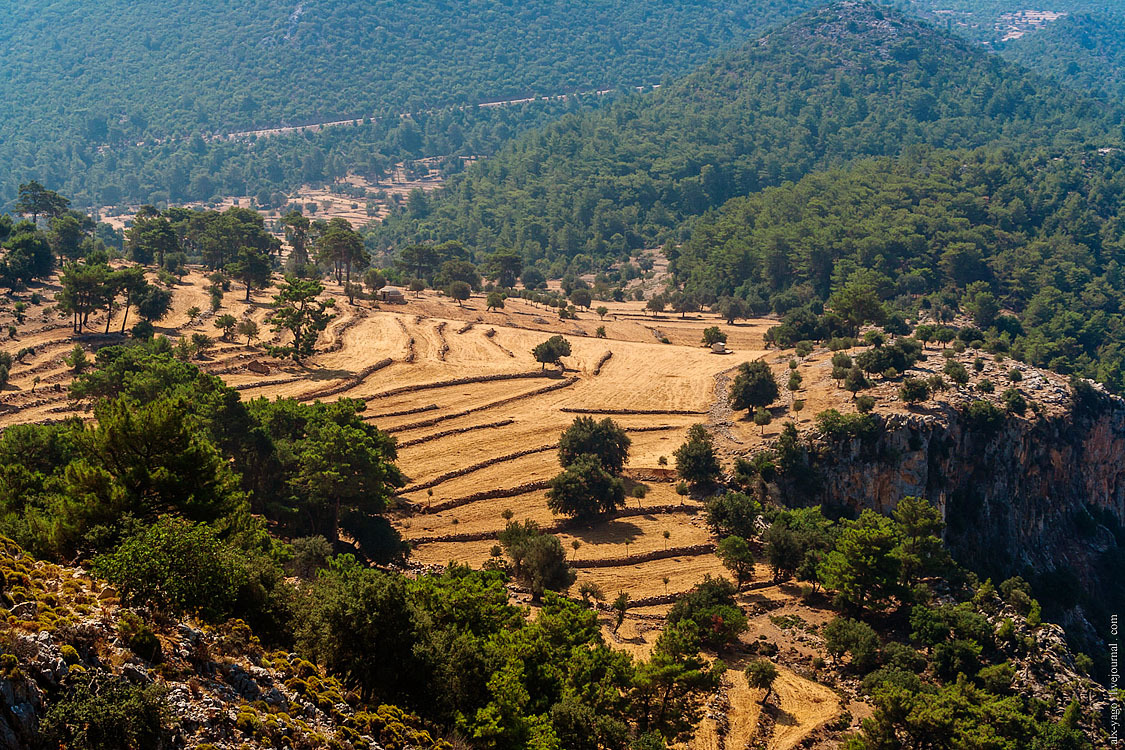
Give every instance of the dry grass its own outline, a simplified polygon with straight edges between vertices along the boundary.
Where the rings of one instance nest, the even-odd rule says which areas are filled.
[[[414,483],[431,481],[451,472],[532,448],[554,444],[575,415],[561,409],[703,412],[697,415],[616,415],[612,418],[631,432],[630,470],[658,469],[661,456],[669,461],[692,423],[707,422],[715,399],[715,377],[745,361],[764,356],[784,383],[791,352],[764,351],[761,336],[772,321],[758,320],[731,327],[711,314],[646,317],[639,302],[609,303],[605,319],[584,311],[577,321],[559,321],[556,314],[512,298],[501,311],[487,311],[480,296],[461,306],[432,292],[410,296],[407,305],[348,304],[339,287],[328,285],[338,302],[338,315],[322,338],[321,353],[300,364],[269,359],[259,345],[249,347],[243,342],[218,342],[198,364],[236,386],[261,385],[240,391],[244,398],[302,397],[328,387],[352,384],[329,398],[365,398],[367,417],[403,441],[499,422],[505,424],[445,435],[401,449],[398,462]],[[35,353],[13,368],[11,386],[0,397],[0,426],[65,417],[70,370],[62,361],[72,346],[69,321],[49,311],[54,288],[43,286],[44,304],[31,310],[10,350],[33,345]],[[568,554],[583,560],[615,558],[709,541],[701,513],[673,511],[624,517],[587,528],[569,528],[559,534]],[[548,510],[543,490],[476,502],[434,514],[396,512],[393,520],[406,539],[502,530],[507,509],[515,520],[531,519],[547,527],[561,521]],[[706,576],[727,573],[713,554],[703,554],[578,570],[578,582],[595,582],[611,600],[621,590],[634,598],[688,591]],[[560,471],[553,448],[489,465],[404,496],[422,506],[549,478]],[[770,747],[790,748],[839,708],[832,692],[784,670],[777,686],[782,714],[793,722],[779,722]],[[573,347],[564,376],[577,379],[573,385],[546,393],[539,391],[561,379],[542,377],[442,386],[451,379],[540,371],[529,350],[556,332],[567,336]],[[210,317],[188,325],[188,308],[210,309],[205,277],[196,271],[175,288],[173,311],[158,330],[174,338],[199,332],[218,338]],[[798,395],[808,400],[801,427],[811,424],[812,415],[830,406],[848,410],[848,398],[830,379],[829,353],[822,349],[799,363],[806,385]],[[759,699],[738,672],[727,676],[732,739],[741,747],[755,735]],[[489,559],[494,540],[420,543],[412,557],[423,565],[458,561],[478,565]],[[607,640],[637,656],[646,655],[659,634],[660,621],[629,617],[616,635],[606,628]],[[763,602],[815,622],[828,616],[798,602],[793,586],[774,586],[741,596],[751,611]],[[262,325],[263,340],[284,340],[263,326],[271,292],[256,292],[248,304],[237,287],[225,295],[221,313],[252,317]],[[763,439],[755,425],[736,420],[731,431],[740,444],[718,441],[725,454],[750,451],[780,431],[781,407]],[[752,617],[750,637],[765,635],[793,650],[793,658],[810,659],[816,647],[776,628],[764,614]],[[646,498],[627,498],[629,508],[678,505],[682,500],[670,482],[646,482]],[[717,356],[699,344],[703,329],[713,324],[727,331],[734,356]],[[356,373],[387,357],[394,363],[353,384]],[[253,358],[270,365],[268,376],[247,371],[243,366]],[[714,733],[704,725],[694,747],[713,747]],[[87,350],[120,339],[85,336]],[[11,318],[11,301],[0,300],[0,326]],[[469,414],[418,427],[414,423],[472,410]],[[436,408],[412,415],[382,416],[432,404]],[[663,615],[668,606],[638,608],[637,614]],[[592,372],[607,350],[614,354],[596,377]],[[437,385],[416,391],[382,396],[395,388]],[[94,315],[91,330],[103,330],[105,319]],[[881,396],[881,409],[902,407]],[[409,339],[413,339],[414,361],[406,362]],[[604,325],[605,339],[593,334]],[[755,579],[769,575],[763,566]],[[31,394],[35,376],[42,380]]]

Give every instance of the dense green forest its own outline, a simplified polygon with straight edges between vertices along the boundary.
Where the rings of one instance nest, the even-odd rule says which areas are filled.
[[[859,156],[893,154],[912,144],[958,147],[995,143],[1068,143],[1119,135],[1114,109],[1085,100],[931,27],[869,4],[842,4],[813,12],[655,92],[630,98],[597,113],[570,116],[518,139],[490,160],[475,165],[430,204],[398,213],[372,231],[371,243],[388,247],[411,241],[458,239],[476,250],[515,249],[531,261],[578,255],[622,258],[631,250],[673,237],[683,221],[735,197],[797,178],[814,169]]]
[[[1026,35],[1005,45],[1004,56],[1021,64],[1031,67],[1080,91],[1093,95],[1120,100],[1125,99],[1125,45],[1121,44],[1125,36],[1125,8],[1113,13],[1103,11],[1073,15],[1062,18],[1036,33]]]
[[[796,183],[732,201],[697,224],[673,267],[688,294],[730,295],[748,300],[751,310],[800,317],[799,309],[810,302],[841,307],[868,293],[889,310],[914,318],[920,306],[936,318],[940,309],[961,309],[972,315],[978,328],[990,331],[996,346],[1034,364],[1102,380],[1118,391],[1125,387],[1125,307],[1121,229],[1125,216],[1125,159],[1119,149],[1040,150],[1021,155],[1009,150],[982,150],[972,153],[911,150],[901,158],[876,160],[809,176]]]
[[[244,148],[209,150],[191,136],[383,114],[393,124],[399,114],[510,98],[653,84],[697,66],[716,51],[818,3],[769,0],[654,2],[591,0],[519,3],[479,0],[450,6],[444,3],[358,2],[354,0],[268,0],[252,3],[103,2],[92,5],[76,0],[54,0],[13,7],[0,32],[0,201],[14,198],[16,185],[32,176],[73,196],[80,205],[116,197],[146,202],[154,191],[166,191],[172,200],[210,198],[208,190],[180,190],[180,168],[186,188],[195,174],[205,174],[221,191],[239,187],[239,180],[218,169],[233,151],[254,193],[274,185],[294,186],[291,163],[333,148],[331,137],[280,143],[281,158]],[[367,136],[341,158],[378,144],[381,138]],[[135,150],[139,141],[173,147]],[[146,192],[125,183],[137,175]],[[138,176],[134,159],[146,165]]]
[[[354,173],[373,180],[384,176],[393,165],[431,156],[447,157],[440,168],[447,173],[461,170],[460,157],[492,153],[514,136],[570,112],[600,106],[619,95],[578,95],[563,101],[541,101],[494,108],[448,108],[401,118],[392,113],[314,132],[291,132],[265,137],[211,140],[200,136],[108,149],[44,144],[42,148],[52,151],[56,166],[48,172],[48,182],[74,197],[76,205],[114,205],[121,203],[177,204],[186,201],[205,201],[228,195],[251,195],[262,207],[283,205],[289,193],[302,185],[323,183]],[[31,165],[20,174],[39,173]],[[11,172],[12,184],[24,181]]]
[[[262,206],[276,204],[281,194],[354,171],[372,176],[391,163],[426,156],[492,155],[509,138],[571,110],[571,106],[539,104],[512,112],[443,110],[492,100],[651,85],[679,75],[768,28],[823,4],[823,0],[656,3],[599,0],[515,5],[488,0],[450,6],[439,3],[282,2],[278,0],[233,5],[107,2],[92,6],[70,0],[15,7],[0,30],[0,203],[14,199],[17,185],[32,177],[69,195],[81,206],[207,200],[218,195],[254,195]],[[1020,7],[1006,2],[953,4],[914,0],[896,6],[994,48],[1032,68],[1043,68],[1080,90],[1094,80],[1102,88],[1120,78],[1115,38],[1102,27],[1089,30],[1098,47],[1087,54],[1076,51],[1070,22],[1032,33],[1010,45],[997,43],[995,18]],[[216,143],[209,136],[248,129],[333,120],[375,118],[373,123],[257,142]],[[1107,9],[1072,0],[1061,10],[1093,12]],[[605,97],[587,97],[584,106],[605,104]],[[398,123],[402,112],[413,112],[412,121]],[[1077,57],[1078,67],[1059,63]]]
[[[14,92],[31,90],[61,104],[95,142],[107,143],[364,115],[390,108],[413,111],[453,104],[654,82],[704,60],[714,49],[813,4],[757,0],[734,2],[618,2],[583,0],[561,3],[473,0],[451,7],[431,1],[410,4],[345,0],[269,0],[253,3],[104,2],[93,6],[73,0],[54,0],[14,7],[0,34],[0,66],[7,74],[0,96],[14,105]],[[144,91],[130,87],[142,73],[148,82]],[[8,121],[5,136],[22,124]]]

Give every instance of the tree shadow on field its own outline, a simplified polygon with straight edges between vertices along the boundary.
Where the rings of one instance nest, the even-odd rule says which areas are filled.
[[[759,604],[766,605],[773,603],[774,601],[752,589],[745,589],[738,594],[741,601],[747,605]]]
[[[768,704],[765,708],[769,713],[773,714],[775,725],[788,727],[797,726],[798,722],[793,714],[772,705]]]
[[[355,376],[356,372],[346,369],[335,369],[319,368],[315,369],[307,367],[303,367],[302,372],[309,380],[316,381],[347,379]]]
[[[568,530],[570,534],[587,544],[612,544],[623,543],[626,539],[632,544],[642,533],[641,528],[631,522],[620,520],[613,520],[597,524],[592,527],[586,527],[578,526]]]

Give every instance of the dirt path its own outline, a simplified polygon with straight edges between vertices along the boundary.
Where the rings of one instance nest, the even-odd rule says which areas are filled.
[[[734,368],[718,373],[714,377],[714,398],[709,410],[707,425],[713,434],[720,438],[719,448],[737,452],[738,447],[743,445],[743,441],[734,435],[732,428],[735,416],[730,404],[730,385]]]
[[[693,739],[688,745],[689,750],[748,750],[759,734],[764,691],[750,687],[741,669],[730,668],[723,676],[722,690],[708,704],[705,719],[701,722]],[[815,729],[838,714],[840,709],[839,699],[833,691],[826,687],[802,678],[784,667],[779,667],[779,674],[774,686],[775,697],[770,703],[778,706],[772,735],[767,746],[769,750],[790,750],[795,747]]]

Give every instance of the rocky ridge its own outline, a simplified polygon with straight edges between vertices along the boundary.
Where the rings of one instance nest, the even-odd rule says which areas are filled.
[[[66,568],[34,560],[8,539],[0,539],[0,574],[3,582],[1,614],[7,623],[0,635],[0,750],[22,750],[36,745],[38,729],[54,704],[82,684],[146,686],[155,685],[163,697],[172,728],[162,747],[207,749],[285,747],[297,749],[331,747],[343,750],[400,750],[407,747],[440,750],[449,746],[420,727],[417,718],[392,706],[366,706],[335,679],[295,653],[265,651],[245,623],[235,620],[213,628],[189,620],[171,621],[121,605],[115,591],[76,568]]]

